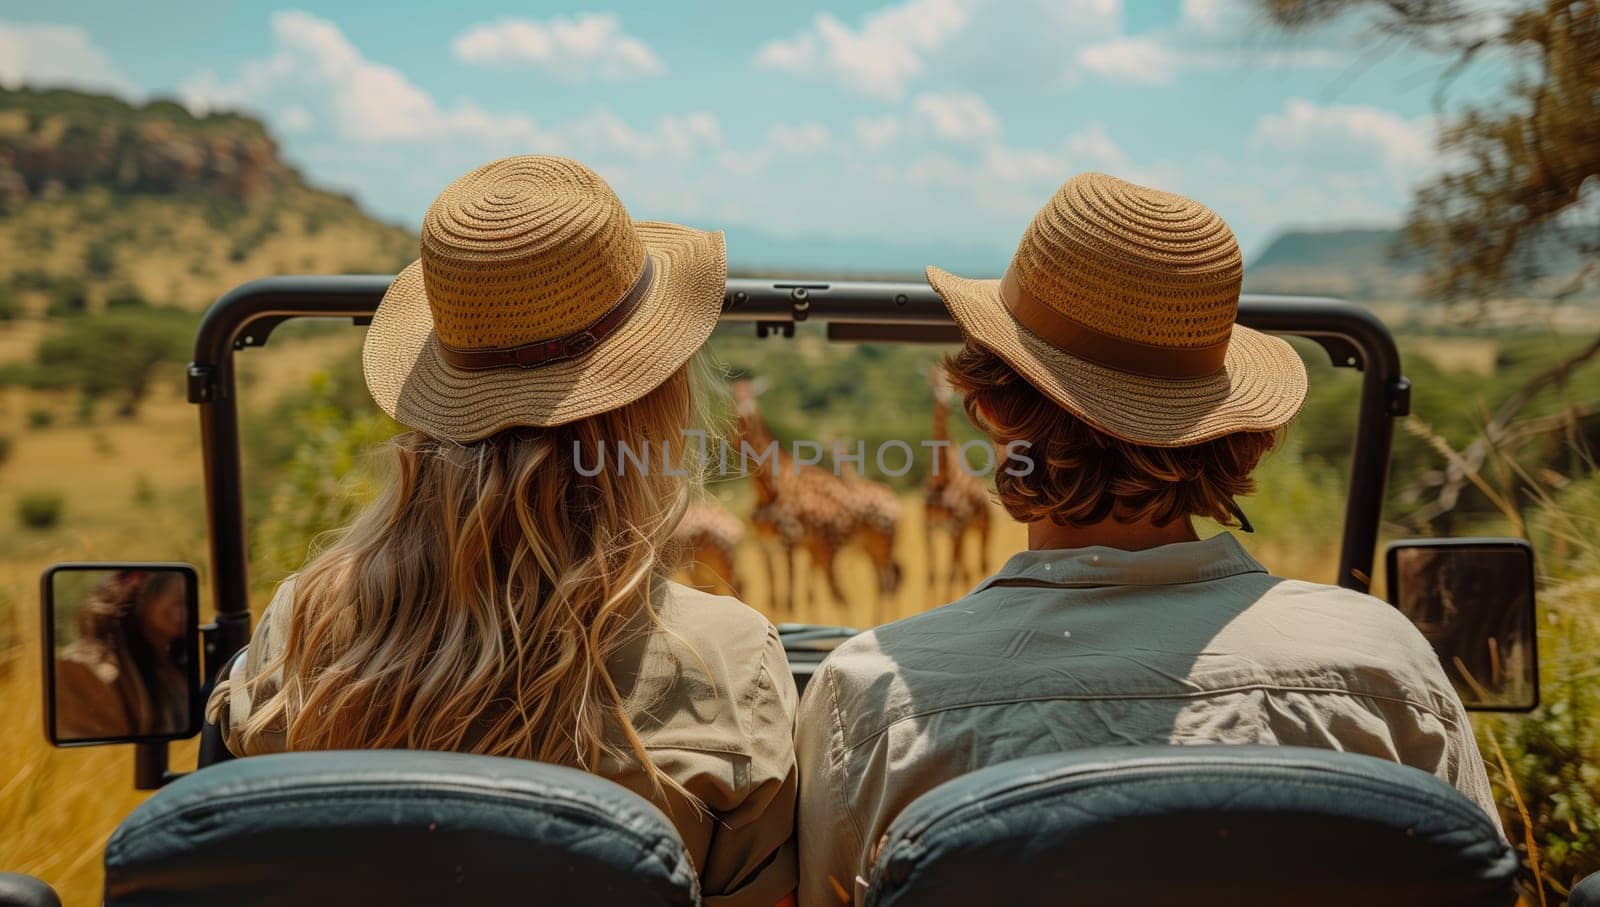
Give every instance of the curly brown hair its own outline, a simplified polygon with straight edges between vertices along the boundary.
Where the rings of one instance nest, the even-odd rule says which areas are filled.
[[[1010,516],[1022,522],[1050,521],[1061,526],[1090,526],[1112,517],[1125,523],[1149,520],[1159,527],[1189,516],[1207,517],[1225,525],[1235,525],[1239,512],[1233,498],[1255,491],[1250,475],[1263,456],[1279,442],[1280,431],[1240,432],[1188,447],[1159,448],[1128,442],[1102,432],[1047,398],[995,353],[970,343],[944,361],[953,387],[962,393],[967,417],[997,443],[1027,442],[1011,448],[1012,466],[995,471],[997,494]]]

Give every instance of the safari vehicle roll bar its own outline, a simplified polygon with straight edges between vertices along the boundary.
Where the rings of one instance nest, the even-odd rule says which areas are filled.
[[[351,318],[355,324],[367,324],[393,277],[379,276],[271,277],[241,285],[220,298],[203,316],[187,378],[188,400],[199,405],[216,621],[205,631],[205,675],[208,680],[249,640],[247,554],[234,359],[236,351],[265,344],[276,327],[294,318]],[[1237,321],[1258,330],[1307,338],[1321,345],[1335,365],[1363,372],[1337,583],[1364,593],[1369,588],[1395,419],[1409,411],[1409,382],[1401,373],[1398,350],[1386,326],[1366,309],[1330,298],[1247,295],[1242,298]],[[727,280],[722,321],[754,324],[757,336],[792,336],[797,322],[823,323],[831,341],[958,342],[961,336],[940,300],[925,283],[734,278]]]

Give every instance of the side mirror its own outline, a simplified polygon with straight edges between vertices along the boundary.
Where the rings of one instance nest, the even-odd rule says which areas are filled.
[[[1386,550],[1388,600],[1416,625],[1433,646],[1467,709],[1484,711],[1527,711],[1537,707],[1539,699],[1535,615],[1533,550],[1527,542],[1516,539],[1429,539],[1394,542]]]
[[[41,576],[45,727],[50,742],[57,746],[160,742],[191,737],[199,731],[202,717],[199,675],[198,583],[194,568],[184,564],[82,563],[54,565]]]

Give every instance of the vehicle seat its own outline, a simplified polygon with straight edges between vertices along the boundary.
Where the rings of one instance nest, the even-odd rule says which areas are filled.
[[[0,907],[61,907],[61,903],[55,891],[46,883],[32,876],[16,873],[0,872]]]
[[[1372,757],[1323,750],[1264,746],[1103,747],[1005,762],[948,782],[919,797],[893,821],[874,865],[864,903],[878,907],[1003,904],[1013,907],[1036,904],[1244,905],[1462,907],[1499,907],[1515,903],[1516,858],[1490,818],[1451,787],[1425,772]]]
[[[1579,881],[1569,894],[1568,907],[1600,907],[1600,873],[1594,873]]]
[[[111,836],[105,852],[106,905],[332,905],[547,904],[698,905],[698,877],[675,829],[656,807],[617,784],[575,769],[530,761],[460,754],[405,751],[347,751],[260,756],[230,761],[181,778],[136,808]]]
[[[202,720],[200,739],[197,756],[197,768],[204,768],[234,759],[234,754],[228,750],[219,725],[209,720]],[[213,684],[230,677],[234,666],[248,656],[249,646],[242,647],[228,659],[217,673]],[[204,691],[207,701],[214,686]]]

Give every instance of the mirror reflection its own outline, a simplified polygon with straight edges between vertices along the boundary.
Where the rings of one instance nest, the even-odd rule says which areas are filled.
[[[179,569],[112,569],[58,570],[50,577],[54,652],[54,729],[57,742],[184,734],[190,728],[193,698],[191,660],[194,646],[189,630],[193,575]]]
[[[1391,599],[1432,644],[1453,684],[1469,708],[1490,709],[1533,708],[1537,698],[1532,562],[1530,550],[1523,545],[1476,545],[1453,546],[1397,545],[1390,552]]]

